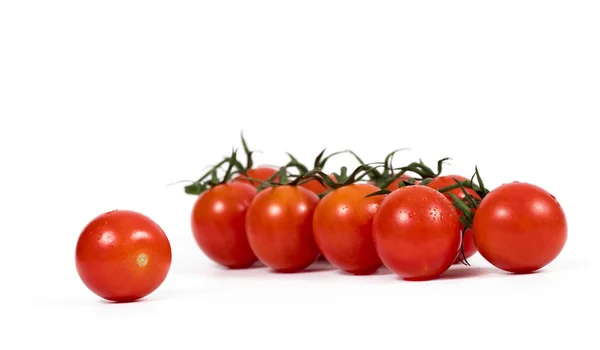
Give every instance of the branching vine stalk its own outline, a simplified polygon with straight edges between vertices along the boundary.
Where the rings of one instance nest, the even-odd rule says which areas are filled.
[[[222,161],[215,165],[201,177],[197,180],[184,188],[185,193],[192,195],[199,195],[208,189],[227,182],[230,181],[233,176],[240,173],[240,171],[233,168],[237,168],[237,150],[234,149],[229,157],[224,158]],[[219,178],[218,171],[224,164],[228,164],[226,171],[222,178]]]

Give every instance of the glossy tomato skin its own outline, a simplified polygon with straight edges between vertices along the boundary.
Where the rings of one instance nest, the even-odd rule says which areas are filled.
[[[425,186],[407,186],[391,192],[381,203],[373,221],[373,232],[376,249],[384,265],[406,280],[428,280],[438,277],[451,266],[459,251],[461,240],[459,216],[451,203],[440,192]]]
[[[312,228],[313,214],[319,200],[316,194],[304,188],[297,186],[278,186],[267,188],[258,193],[248,209],[246,216],[246,227],[249,243],[259,260],[274,270],[280,272],[296,272],[304,269],[313,263],[320,253],[315,242]]]
[[[249,180],[249,178],[265,181],[272,177],[279,170],[272,167],[264,166],[254,168],[250,169],[246,172],[247,176],[242,174],[234,178],[232,181],[244,183],[252,185],[256,188],[260,186],[261,182]],[[274,180],[277,181],[279,177],[275,177]]]
[[[331,192],[320,201],[315,210],[313,221],[313,229],[317,246],[328,261],[338,268],[352,274],[360,275],[373,274],[383,265],[374,246],[372,231],[373,218],[384,196],[364,197],[379,190],[376,186],[365,183],[356,183],[339,188]]]
[[[562,250],[567,241],[567,223],[565,214],[559,203],[550,193],[535,185],[526,183],[515,182],[500,186],[487,194],[478,207],[473,223],[475,244],[483,257],[494,266],[506,271],[516,273],[530,273],[540,269],[554,260]]]
[[[459,175],[446,175],[444,176],[440,176],[432,180],[427,186],[438,190],[456,184],[455,180],[462,181],[468,180],[467,178]],[[473,238],[473,230],[471,229],[464,233],[463,242],[463,247],[465,258],[469,258],[476,254],[477,250]],[[452,200],[449,193],[456,195],[460,199],[464,199],[465,195],[463,191],[459,188],[457,188],[443,193],[451,202]],[[467,193],[477,199],[481,199],[477,192],[471,189],[465,188]],[[459,264],[461,255],[459,254],[455,260],[454,264]]]
[[[99,215],[87,224],[80,234],[76,247],[75,259],[77,272],[85,285],[95,294],[107,300],[117,302],[130,302],[143,298],[157,289],[164,281],[170,269],[171,261],[171,246],[165,233],[157,224],[145,215],[133,211],[121,210],[116,210]]]
[[[201,194],[196,201],[192,211],[191,220],[191,225],[195,240],[202,251],[212,260],[221,265],[232,269],[247,268],[254,264],[258,260],[252,251],[248,242],[245,229],[245,217],[247,209],[257,192],[253,186],[242,182],[232,182],[218,185]]]

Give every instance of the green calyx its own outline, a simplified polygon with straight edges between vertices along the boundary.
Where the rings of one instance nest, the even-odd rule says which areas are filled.
[[[477,166],[473,175],[470,180],[459,181],[455,179],[456,184],[452,185],[439,189],[439,192],[445,193],[446,192],[459,188],[465,193],[465,196],[472,197],[466,192],[465,188],[471,189],[476,192],[482,200],[489,192],[489,190],[485,188],[482,178],[479,172]],[[477,198],[473,197],[474,200],[480,200]],[[474,183],[476,179],[477,183]]]
[[[317,156],[314,161],[312,169],[315,170],[320,170],[324,169],[325,165],[330,158],[337,155],[345,153],[354,153],[349,150],[337,151],[325,156],[326,149],[323,149]],[[294,163],[294,167],[295,167],[302,173],[307,173],[310,171],[307,166],[298,161],[296,157],[294,157],[290,152],[285,153],[290,157],[290,163]]]
[[[341,168],[339,173],[333,172],[334,180],[327,174],[317,169],[312,171],[317,175],[317,179],[322,185],[330,190],[334,190],[360,181],[364,178],[373,172],[377,171],[377,166],[371,166],[373,165],[382,163],[372,163],[368,164],[362,164],[353,170],[353,172],[348,175],[348,170],[345,166]]]
[[[440,193],[445,193],[459,187],[464,195],[464,199],[461,199],[453,193],[446,193],[452,198],[452,203],[462,215],[458,216],[463,226],[462,236],[464,241],[464,233],[471,228],[476,214],[476,210],[479,206],[481,202],[490,191],[484,187],[483,181],[477,167],[476,166],[474,175],[468,180],[461,181],[454,179],[456,183],[455,185],[451,185],[438,190]],[[460,250],[459,259],[463,264],[470,266],[470,265],[465,256],[463,243]],[[474,196],[467,192],[467,188],[475,191],[480,198]],[[475,179],[477,180],[477,184],[475,184]]]
[[[247,164],[243,165],[239,162],[236,162],[235,166],[238,171],[242,174],[246,175],[247,171],[251,169],[252,168],[254,164],[253,159],[253,154],[260,151],[252,150],[250,150],[244,137],[242,132],[240,136],[243,149],[246,156],[246,163]]]
[[[376,168],[368,174],[369,180],[373,182],[377,187],[381,188],[385,188],[391,183],[398,177],[405,173],[405,170],[399,174],[395,174],[395,170],[392,164],[393,163],[393,159],[396,153],[403,150],[408,150],[404,148],[402,149],[397,149],[388,154],[385,158],[383,164],[383,170],[379,172]],[[354,152],[350,151],[350,152],[357,160],[361,165],[367,164]]]
[[[257,190],[260,191],[268,187],[283,186],[297,186],[310,181],[315,178],[314,171],[308,171],[304,165],[299,162],[291,155],[291,160],[285,165],[279,168],[279,170],[268,179],[263,181],[257,179],[249,178],[249,180],[258,182],[260,184]],[[289,168],[294,168],[298,170],[298,174],[289,173]],[[280,180],[275,181],[276,177]]]
[[[437,162],[437,172],[428,166],[421,160],[417,162],[413,162],[406,166],[398,168],[393,168],[393,159],[396,153],[405,149],[397,149],[388,154],[385,158],[383,164],[383,171],[380,172],[375,170],[369,174],[370,180],[378,187],[382,189],[378,194],[390,193],[385,191],[386,188],[395,181],[404,176],[408,173],[412,174],[416,174],[416,176],[411,176],[407,179],[402,179],[398,185],[400,187],[414,185],[417,180],[425,185],[441,174],[444,163],[451,158],[443,158]],[[358,155],[353,152],[351,152],[354,156],[361,164],[366,164]]]
[[[234,149],[229,157],[224,158],[223,160],[215,165],[200,178],[191,184],[184,187],[185,194],[195,195],[199,195],[208,189],[231,180],[234,175],[242,173],[238,170],[234,172],[234,168],[238,168],[239,162],[237,159],[237,150]],[[222,177],[219,176],[218,171],[224,164],[228,164],[225,172]]]
[[[442,172],[444,163],[452,158],[446,157],[438,160],[437,165],[437,171],[432,170],[429,166],[427,166],[420,158],[419,162],[413,162],[406,166],[400,168],[398,169],[404,172],[412,172],[416,174],[420,177],[419,181],[420,180],[432,179],[438,177]]]

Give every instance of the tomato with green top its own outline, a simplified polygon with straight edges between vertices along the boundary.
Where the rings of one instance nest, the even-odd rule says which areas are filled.
[[[352,274],[361,275],[372,274],[378,270],[382,263],[376,251],[373,241],[372,228],[373,218],[384,196],[365,197],[369,194],[380,190],[376,186],[365,183],[356,183],[344,186],[334,190],[322,199],[315,211],[313,221],[313,229],[317,245],[324,256],[328,261],[338,268]]]
[[[319,198],[316,194],[305,188],[293,185],[281,185],[266,188],[259,192],[247,209],[245,226],[250,246],[260,261],[274,270],[280,272],[295,272],[305,269],[316,260],[320,253],[315,241],[313,233],[313,214],[316,207],[319,202]]]
[[[433,279],[445,272],[452,264],[457,256],[461,242],[461,230],[459,216],[451,202],[441,193],[431,188],[419,185],[403,187],[389,193],[379,206],[373,220],[373,233],[375,246],[379,256],[385,266],[406,280],[417,281]]]
[[[474,242],[472,229],[468,229],[464,234],[462,242],[462,250],[455,260],[454,264],[460,263],[462,259],[468,259],[477,253],[477,249]],[[445,175],[434,178],[427,186],[437,190],[450,186],[457,185],[456,180],[460,182],[467,180],[467,178],[459,175]],[[452,202],[451,192],[461,200],[465,198],[465,194],[461,188],[456,188],[443,193]],[[473,189],[465,188],[467,193],[474,198],[481,199],[481,198]],[[461,231],[465,228],[461,223]],[[461,215],[460,211],[456,211]]]

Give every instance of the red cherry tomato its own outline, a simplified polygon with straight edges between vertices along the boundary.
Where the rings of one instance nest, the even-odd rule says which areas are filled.
[[[171,261],[171,249],[169,241],[162,229],[151,219],[137,212],[122,210],[116,210],[99,215],[86,225],[79,237],[76,247],[76,266],[78,274],[83,282],[93,293],[107,300],[118,302],[131,302],[144,297],[156,290],[164,281],[170,269]]]
[[[373,217],[384,197],[376,196],[364,198],[369,194],[380,190],[375,186],[364,183],[357,183],[339,188],[331,192],[320,201],[315,210],[313,221],[313,230],[318,247],[327,260],[340,269],[353,274],[361,275],[374,273],[382,264],[377,254],[373,241],[372,229]]]
[[[313,213],[320,199],[316,194],[302,187],[285,185],[267,188],[258,193],[250,205],[246,215],[246,227],[249,243],[259,260],[276,271],[283,272],[296,272],[304,269],[313,263],[319,255],[319,251],[315,242],[312,229]]]
[[[210,259],[219,264],[233,269],[250,267],[258,260],[251,249],[247,239],[245,228],[245,217],[248,206],[256,194],[256,189],[250,185],[242,182],[231,182],[218,185],[201,194],[196,201],[192,211],[191,226],[196,241],[200,248]]]
[[[456,185],[455,179],[459,181],[464,181],[469,179],[459,175],[447,175],[443,176],[440,176],[431,181],[427,186],[437,190],[450,186]],[[464,234],[463,241],[464,258],[469,258],[477,253],[477,249],[473,240],[473,233],[471,228]],[[464,199],[465,195],[463,191],[459,188],[451,190],[443,193],[451,202],[452,200],[449,193],[456,195],[460,199]],[[479,195],[472,189],[465,188],[467,193],[477,199],[481,199]],[[459,264],[462,256],[462,251],[455,260],[454,264]],[[458,209],[457,212],[462,215]],[[464,226],[461,225],[461,231]]]
[[[516,273],[530,273],[542,268],[554,260],[562,250],[567,241],[567,224],[565,215],[560,205],[552,194],[539,187],[531,184],[515,182],[500,186],[487,194],[478,207],[473,223],[475,244],[483,257],[493,265],[503,270]]]
[[[279,170],[274,168],[265,166],[261,166],[254,168],[250,169],[245,173],[248,175],[240,175],[234,178],[233,181],[249,184],[256,188],[260,186],[260,182],[256,181],[249,180],[249,178],[265,181],[272,177]],[[278,181],[278,177],[274,177],[274,181]]]
[[[459,251],[461,240],[460,223],[458,214],[454,207],[441,193],[428,187],[422,186],[407,186],[391,192],[381,203],[374,217],[373,226],[374,239],[377,251],[384,265],[397,274],[407,280],[426,280],[435,278],[443,273],[451,266]]]

